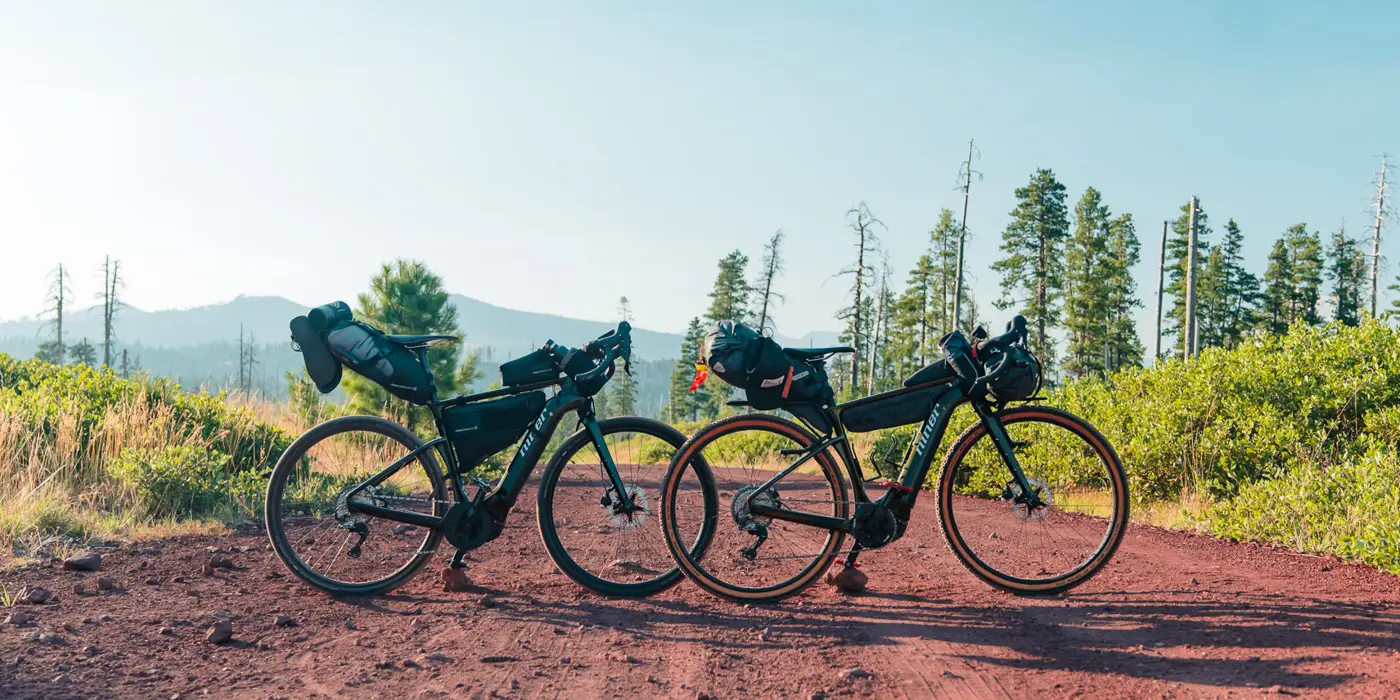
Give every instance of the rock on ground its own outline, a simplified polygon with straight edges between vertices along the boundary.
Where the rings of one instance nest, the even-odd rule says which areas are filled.
[[[98,552],[86,551],[69,557],[64,560],[61,567],[66,570],[79,571],[98,571],[101,567],[101,557]]]

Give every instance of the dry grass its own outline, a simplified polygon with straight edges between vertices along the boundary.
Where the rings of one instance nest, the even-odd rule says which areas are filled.
[[[125,450],[161,448],[182,445],[211,448],[219,436],[208,440],[181,423],[168,405],[133,399],[114,403],[88,431],[85,441],[80,423],[85,412],[75,404],[55,403],[41,422],[33,416],[0,409],[0,565],[36,556],[60,556],[69,549],[95,539],[139,540],[182,534],[206,534],[223,531],[220,522],[141,518],[132,495],[107,476],[108,468]],[[256,398],[241,400],[257,416],[276,417],[274,423],[298,432],[305,428],[296,424],[294,414],[277,404]]]

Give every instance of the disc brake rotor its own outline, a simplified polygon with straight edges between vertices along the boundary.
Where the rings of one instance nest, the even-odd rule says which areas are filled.
[[[1011,508],[1016,517],[1022,521],[1035,520],[1041,520],[1045,517],[1053,503],[1054,497],[1051,488],[1044,481],[1033,478],[1027,477],[1027,482],[1035,492],[1036,496],[1042,504],[1031,510],[1024,501],[1019,485],[1011,484],[1008,488],[1013,497],[1011,501]]]
[[[634,510],[630,513],[624,510],[619,509],[620,499],[603,508],[610,513],[609,522],[612,526],[625,531],[640,528],[649,520],[651,514],[650,499],[649,493],[644,488],[630,484],[625,485],[628,496],[632,499]]]

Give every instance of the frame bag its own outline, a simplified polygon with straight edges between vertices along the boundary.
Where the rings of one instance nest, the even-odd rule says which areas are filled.
[[[841,422],[849,432],[868,432],[922,422],[930,415],[933,403],[940,395],[949,390],[949,385],[945,384],[916,390],[901,390],[873,396],[843,408],[841,412]]]
[[[337,323],[326,332],[325,343],[330,353],[348,368],[378,384],[394,395],[418,405],[425,405],[433,399],[435,391],[427,369],[414,352],[390,340],[374,328],[357,321]]]
[[[546,396],[541,390],[494,400],[470,403],[449,408],[443,411],[443,422],[446,433],[457,455],[459,468],[463,471],[473,468],[492,455],[509,447],[520,439],[542,411],[546,402]]]

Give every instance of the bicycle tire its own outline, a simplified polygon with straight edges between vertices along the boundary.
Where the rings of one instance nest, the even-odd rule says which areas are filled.
[[[980,421],[967,428],[949,448],[939,479],[938,510],[940,527],[947,543],[962,565],[980,579],[1001,590],[1020,596],[1041,596],[1058,594],[1080,585],[1097,573],[1110,561],[1122,541],[1128,525],[1130,503],[1127,477],[1119,458],[1109,442],[1088,422],[1063,410],[1045,406],[1025,405],[1001,411],[997,416],[1004,426],[1029,421],[1048,423],[1067,429],[1081,438],[1092,448],[1106,467],[1114,489],[1113,514],[1103,540],[1096,551],[1082,564],[1071,571],[1048,579],[1028,579],[1003,573],[979,558],[958,529],[956,516],[953,511],[954,491],[957,468],[972,446],[988,432],[985,424]]]
[[[688,463],[693,464],[704,493],[718,495],[719,490],[714,472],[706,460],[700,457],[705,447],[716,439],[746,430],[766,430],[788,438],[807,449],[817,441],[811,432],[791,421],[768,414],[757,413],[732,416],[704,427],[689,439],[672,460],[664,482],[661,507],[661,518],[668,548],[683,574],[707,593],[726,600],[741,603],[773,603],[798,594],[817,581],[830,567],[840,552],[846,533],[833,530],[824,549],[795,576],[775,585],[757,588],[730,585],[711,574],[699,563],[707,553],[712,541],[697,554],[692,554],[677,538],[675,499]],[[848,486],[827,449],[814,456],[832,493],[837,518],[849,517]],[[716,514],[705,512],[707,522],[714,522]]]
[[[400,586],[414,576],[432,556],[443,536],[435,529],[428,529],[417,554],[404,565],[389,575],[377,580],[357,583],[338,581],[321,574],[301,560],[283,528],[281,498],[288,477],[301,459],[317,444],[330,437],[351,432],[370,432],[396,441],[411,452],[425,444],[417,435],[398,423],[374,416],[348,416],[330,420],[313,427],[291,444],[279,459],[269,480],[264,517],[268,535],[274,551],[292,573],[304,582],[335,597],[369,596],[383,594]],[[434,515],[441,517],[446,511],[447,489],[434,453],[430,450],[421,453],[416,462],[422,466],[431,483]]]
[[[596,575],[577,562],[560,538],[554,515],[554,500],[556,488],[572,457],[593,444],[591,435],[587,429],[581,429],[565,440],[546,466],[537,494],[537,524],[541,538],[549,556],[562,572],[578,584],[603,596],[638,598],[654,595],[670,588],[684,578],[678,567],[674,566],[661,575],[639,582],[621,582],[609,580]],[[631,416],[604,419],[597,423],[602,434],[637,433],[657,438],[678,450],[685,442],[685,435],[668,424],[653,419]],[[703,546],[703,535],[696,546]]]

